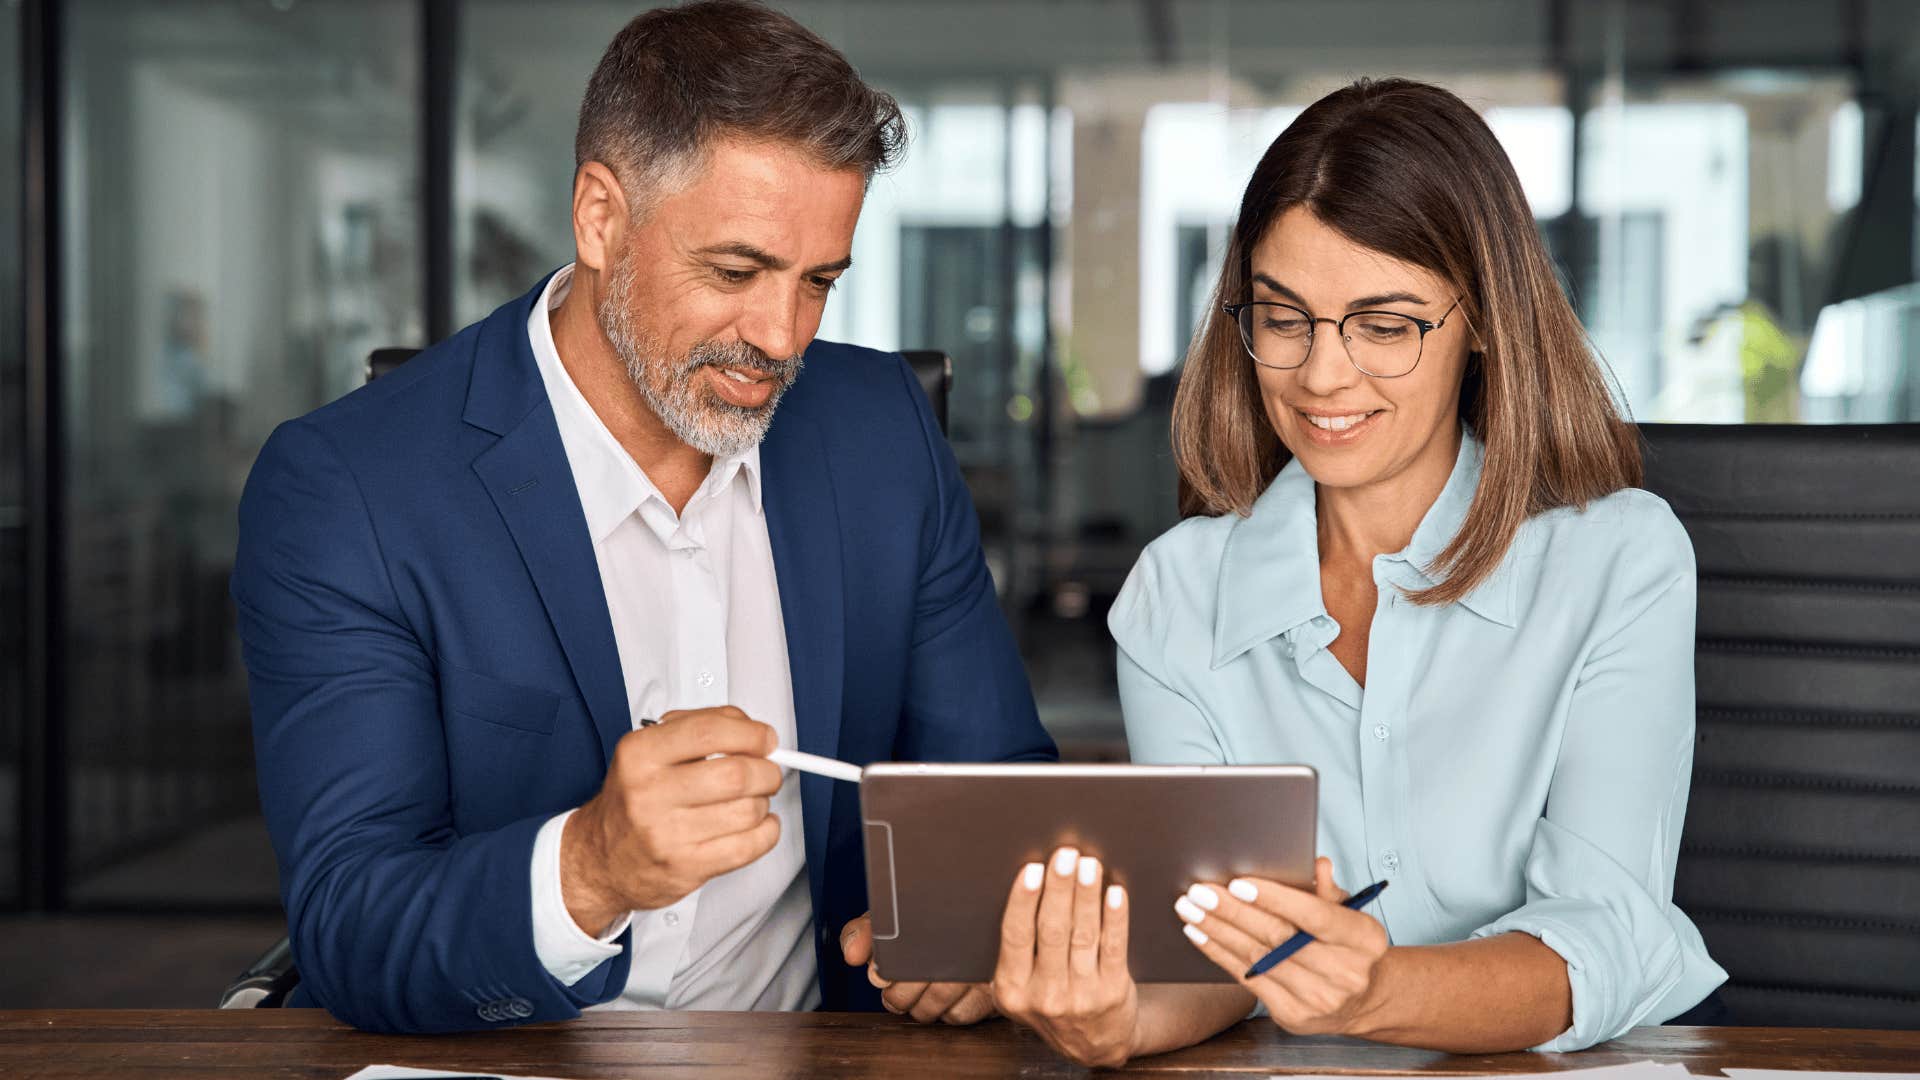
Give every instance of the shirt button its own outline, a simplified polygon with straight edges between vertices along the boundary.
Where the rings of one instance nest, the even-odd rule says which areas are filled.
[[[664,915],[664,921],[668,927],[675,927],[679,924],[680,918],[678,914],[670,911]]]
[[[1285,655],[1289,658],[1294,658],[1296,651],[1295,645],[1291,642],[1285,644],[1284,649]]]
[[[1397,870],[1399,864],[1399,860],[1396,851],[1389,849],[1382,853],[1381,858],[1381,862],[1384,868],[1390,873]]]
[[[696,679],[697,684],[702,688],[709,687],[714,683],[714,674],[709,670],[702,670],[697,674]]]
[[[1373,728],[1373,734],[1376,740],[1384,741],[1388,739],[1390,735],[1390,730],[1389,726],[1383,723],[1377,723]]]

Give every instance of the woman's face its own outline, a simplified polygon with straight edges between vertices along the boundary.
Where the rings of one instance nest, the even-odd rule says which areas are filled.
[[[1318,484],[1332,488],[1362,488],[1389,481],[1419,462],[1450,471],[1458,427],[1458,396],[1473,336],[1458,308],[1447,314],[1459,293],[1436,273],[1355,244],[1300,206],[1283,213],[1252,251],[1252,300],[1288,303],[1313,317],[1337,320],[1352,311],[1390,311],[1444,324],[1425,335],[1417,364],[1410,373],[1392,378],[1371,377],[1357,370],[1332,323],[1315,323],[1311,349],[1304,364],[1287,370],[1255,366],[1266,413],[1280,440]],[[1348,328],[1359,352],[1358,321]]]

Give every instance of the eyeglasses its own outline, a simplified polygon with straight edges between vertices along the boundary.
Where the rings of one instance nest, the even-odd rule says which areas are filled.
[[[1317,317],[1291,305],[1275,302],[1249,302],[1224,305],[1223,312],[1235,319],[1244,345],[1251,359],[1260,366],[1283,370],[1301,367],[1311,354],[1317,323],[1334,323],[1351,363],[1363,374],[1378,378],[1396,378],[1412,373],[1422,355],[1425,335],[1442,327],[1459,304],[1458,297],[1437,322],[1395,312],[1370,310],[1352,312],[1340,319]]]

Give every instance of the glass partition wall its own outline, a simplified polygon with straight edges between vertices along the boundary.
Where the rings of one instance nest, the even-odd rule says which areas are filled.
[[[1446,84],[1482,111],[1514,161],[1537,220],[1625,404],[1639,420],[1761,422],[1917,419],[1915,104],[1920,98],[1920,12],[1903,0],[1843,4],[1520,0],[1278,5],[1253,1],[797,0],[781,4],[903,103],[914,139],[902,167],[871,187],[850,271],[830,303],[821,336],[882,348],[941,348],[955,360],[950,437],[979,507],[988,557],[1049,726],[1076,757],[1124,755],[1104,613],[1142,546],[1176,520],[1168,431],[1172,396],[1249,172],[1271,139],[1315,98],[1359,75],[1402,74]],[[518,296],[570,257],[571,146],[580,94],[603,47],[644,4],[606,0],[181,0],[164,4],[54,0],[64,23],[62,157],[65,680],[74,901],[211,903],[271,895],[271,871],[255,820],[243,683],[225,593],[237,490],[272,424],[353,389],[368,348],[428,343],[425,295],[444,288],[455,329]],[[423,208],[451,206],[444,252],[430,247]],[[425,94],[421,74],[450,53],[451,95]],[[451,131],[450,169],[422,169],[434,130]],[[0,527],[11,482],[0,436]]]
[[[257,816],[246,693],[226,586],[235,545],[235,505],[252,460],[273,426],[355,388],[370,347],[422,339],[417,18],[412,6],[365,0],[323,4],[85,0],[64,5],[63,219],[64,565],[69,897],[77,905],[274,903],[274,869]]]

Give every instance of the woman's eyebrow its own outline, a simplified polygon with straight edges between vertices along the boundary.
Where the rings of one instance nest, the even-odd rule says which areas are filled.
[[[1254,281],[1303,309],[1307,307],[1305,299],[1297,292],[1263,272],[1256,272],[1253,276]]]
[[[1407,291],[1396,291],[1360,297],[1347,304],[1347,310],[1352,311],[1376,307],[1393,303],[1409,303],[1423,306],[1429,303],[1427,299]],[[1277,294],[1304,310],[1309,307],[1301,294],[1263,272],[1255,272],[1252,277],[1256,283]]]
[[[1396,291],[1357,298],[1349,303],[1348,310],[1356,310],[1394,303],[1406,303],[1425,305],[1429,303],[1426,299],[1410,292]]]

